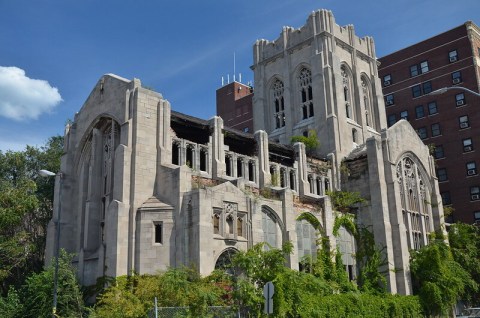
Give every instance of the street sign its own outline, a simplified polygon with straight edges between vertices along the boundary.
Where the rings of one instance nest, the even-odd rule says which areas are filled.
[[[263,289],[263,293],[265,298],[265,302],[264,313],[268,314],[272,314],[273,312],[273,298],[272,298],[274,294],[274,286],[272,282],[270,281],[266,283]]]

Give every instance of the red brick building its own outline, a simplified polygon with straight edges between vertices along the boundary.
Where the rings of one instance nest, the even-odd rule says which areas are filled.
[[[455,209],[448,221],[480,222],[480,97],[459,87],[465,88],[479,93],[480,83],[480,28],[470,21],[453,29],[388,55],[380,59],[379,75],[382,83],[388,124],[390,126],[400,119],[405,119],[409,121],[425,144],[430,146],[436,160],[436,171],[444,205],[450,205]],[[429,93],[444,87],[450,87],[444,94],[434,95]]]
[[[223,86],[216,91],[216,114],[223,118],[225,126],[237,129],[246,132],[253,133],[253,120],[252,107],[253,103],[252,99],[253,95],[253,87],[235,81]]]

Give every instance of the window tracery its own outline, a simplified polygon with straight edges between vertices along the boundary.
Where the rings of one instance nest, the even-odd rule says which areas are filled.
[[[350,74],[345,65],[341,65],[341,72],[343,87],[343,91],[345,107],[346,115],[347,118],[355,120],[355,114],[353,106],[352,94],[353,94],[352,84],[352,80]]]
[[[274,108],[274,115],[275,129],[277,129],[285,126],[285,106],[283,92],[284,94],[284,86],[283,82],[277,79],[274,83],[272,87],[273,94]]]
[[[374,121],[374,117],[372,105],[371,90],[369,82],[364,76],[362,76],[361,81],[362,90],[363,94],[363,99],[365,119],[365,124],[370,127],[375,128]]]
[[[397,164],[396,171],[397,181],[400,191],[400,197],[404,224],[406,229],[409,247],[416,250],[427,244],[427,235],[431,230],[431,208],[429,203],[430,193],[426,183],[425,182],[421,168],[414,160],[406,156]]]
[[[306,119],[314,116],[313,97],[312,85],[311,81],[311,71],[306,68],[302,68],[298,77],[298,82],[300,87],[301,99],[302,119]]]

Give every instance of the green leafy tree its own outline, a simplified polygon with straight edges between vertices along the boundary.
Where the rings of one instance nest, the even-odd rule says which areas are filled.
[[[434,316],[445,315],[449,312],[464,293],[467,287],[474,282],[468,272],[458,263],[454,259],[449,247],[441,238],[416,251],[412,251],[410,267],[412,273],[414,292],[418,294],[423,308],[426,314]]]
[[[4,153],[0,151],[0,284],[0,294],[6,295],[10,285],[21,286],[26,276],[32,272],[38,272],[42,270],[44,259],[45,242],[47,226],[52,214],[54,182],[53,178],[45,179],[38,176],[38,169],[47,169],[53,171],[59,171],[63,142],[63,137],[51,137],[45,146],[39,148],[28,146],[25,151],[8,151]]]
[[[480,284],[480,228],[474,225],[460,223],[456,223],[451,226],[448,234],[451,251],[455,261],[462,266],[462,268],[468,272],[472,278],[472,281],[466,285],[465,291],[461,296],[464,301],[473,305],[480,304],[480,292],[479,288]]]
[[[21,290],[21,298],[24,305],[22,317],[45,318],[52,316],[52,302],[55,262],[53,262],[40,273],[34,273],[27,278],[25,284]],[[67,254],[64,250],[61,250],[58,269],[57,308],[56,312],[59,317],[82,317],[84,309],[83,295],[76,277],[76,270],[72,265],[72,256]]]

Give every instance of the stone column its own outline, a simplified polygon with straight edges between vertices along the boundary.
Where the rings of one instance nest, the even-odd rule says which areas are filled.
[[[223,118],[216,116],[211,119],[209,123],[211,128],[213,132],[211,137],[212,143],[212,153],[210,157],[212,161],[212,178],[218,178],[224,176],[226,172],[225,161],[224,141],[223,130]]]
[[[257,146],[257,153],[258,157],[259,169],[258,183],[260,188],[262,188],[271,183],[271,178],[269,166],[270,166],[269,161],[269,151],[268,136],[266,132],[262,130],[258,130],[254,135]]]

